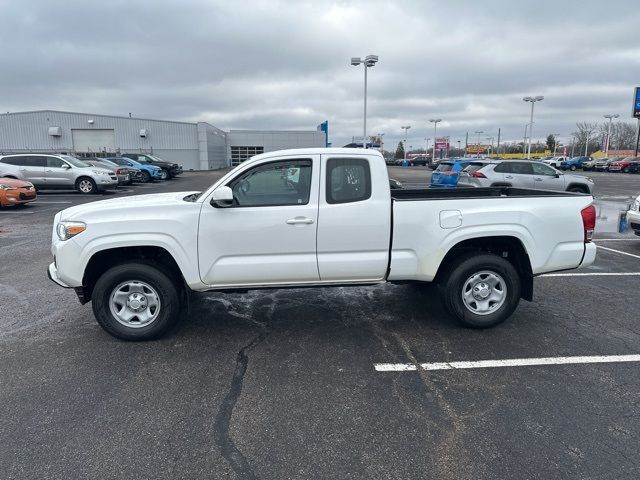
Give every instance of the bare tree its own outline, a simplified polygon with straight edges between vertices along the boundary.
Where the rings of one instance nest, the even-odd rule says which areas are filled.
[[[626,150],[635,148],[636,134],[636,128],[632,123],[626,122],[613,122],[611,126],[611,139],[609,148],[612,150]],[[607,133],[608,123],[606,122],[599,125],[599,135],[601,138]]]
[[[596,134],[598,127],[598,123],[579,122],[576,124],[577,130],[572,133],[574,139],[575,151],[575,155],[584,155],[586,142],[588,141],[587,155],[598,149],[600,145],[600,139]]]

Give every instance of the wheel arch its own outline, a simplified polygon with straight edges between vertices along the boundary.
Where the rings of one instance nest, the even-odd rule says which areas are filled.
[[[449,268],[459,255],[470,252],[486,253],[490,253],[501,256],[510,262],[519,273],[522,285],[521,299],[522,298],[530,302],[533,298],[533,276],[530,258],[521,240],[517,237],[505,235],[506,236],[491,236],[474,238],[460,241],[448,250],[440,264],[434,278],[434,282],[439,282],[449,270]]]
[[[102,274],[110,268],[119,264],[138,261],[157,267],[168,275],[175,281],[178,288],[185,296],[187,293],[186,282],[183,274],[172,254],[163,247],[148,245],[144,246],[128,246],[104,249],[96,252],[91,256],[84,270],[82,282],[83,286],[75,289],[82,304],[90,301],[95,284]]]
[[[582,192],[587,194],[589,193],[589,189],[583,184],[573,182],[575,183],[571,183],[566,187],[566,191],[568,191],[572,189],[573,188],[579,188]]]

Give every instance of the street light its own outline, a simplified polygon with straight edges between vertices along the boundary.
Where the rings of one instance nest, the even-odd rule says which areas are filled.
[[[460,156],[461,145],[461,141],[459,140],[457,141],[458,145],[458,156]]]
[[[428,155],[428,146],[430,139],[431,138],[424,138],[425,142],[425,157],[429,156]]]
[[[476,155],[479,159],[480,145],[480,135],[484,133],[483,131],[475,131],[475,134],[478,136],[477,141],[477,150]]]
[[[544,96],[528,96],[523,98],[523,101],[527,102],[531,102],[531,112],[529,132],[529,142],[527,158],[530,159],[531,151],[532,134],[533,124],[533,118],[535,101],[536,102],[544,100]]]
[[[605,117],[603,118],[609,119],[609,121],[607,133],[606,146],[605,157],[608,158],[608,154],[610,145],[610,140],[612,121],[613,118],[617,118],[620,116],[617,114],[608,114],[603,116]]]
[[[401,130],[402,128],[405,132],[404,147],[404,160],[406,160],[407,156],[406,158],[407,150],[406,152],[407,144],[407,133],[409,128],[410,130],[411,126],[409,125],[405,126],[401,126]]]
[[[367,130],[366,126],[367,116],[367,72],[368,68],[373,67],[378,61],[378,55],[369,55],[364,58],[364,60],[358,57],[351,57],[351,66],[357,66],[363,63],[364,67],[364,110],[363,133],[363,146],[366,150],[367,146]]]
[[[434,123],[434,134],[433,153],[432,158],[435,159],[436,146],[437,142],[437,124],[443,120],[441,119],[430,119],[429,122]]]
[[[491,140],[491,155],[495,154],[494,153],[494,149],[493,148],[495,137],[491,136],[490,137],[486,137],[486,140]]]
[[[557,148],[558,139],[559,133],[552,133],[551,135],[553,136],[554,140],[553,156],[555,157]]]

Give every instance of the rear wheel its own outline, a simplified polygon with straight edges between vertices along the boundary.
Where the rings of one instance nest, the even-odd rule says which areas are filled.
[[[625,173],[629,173],[629,169],[630,168],[626,167],[624,168],[623,168],[622,172]]]
[[[447,311],[465,326],[473,328],[488,328],[503,322],[510,317],[518,305],[521,293],[521,282],[517,271],[509,261],[495,254],[473,253],[461,258],[448,268],[449,273],[441,284],[443,292],[444,305]]]
[[[175,283],[164,271],[144,263],[127,263],[113,267],[105,272],[95,284],[92,296],[92,305],[94,314],[101,327],[113,336],[125,340],[148,340],[160,337],[178,322],[180,309],[178,289]]]
[[[588,193],[588,190],[584,188],[580,187],[572,187],[567,190],[567,191],[575,193]]]
[[[75,186],[76,190],[84,194],[92,194],[97,193],[97,186],[94,180],[88,177],[80,177],[76,182]]]

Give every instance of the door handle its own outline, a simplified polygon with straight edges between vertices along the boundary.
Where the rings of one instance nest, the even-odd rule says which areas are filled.
[[[543,179],[541,178],[534,178],[534,181],[543,181]]]
[[[296,218],[289,219],[285,222],[290,225],[303,224],[313,224],[314,220],[310,218],[302,217],[294,217]]]
[[[510,175],[506,175],[505,178],[510,179],[511,179],[514,177]]]

